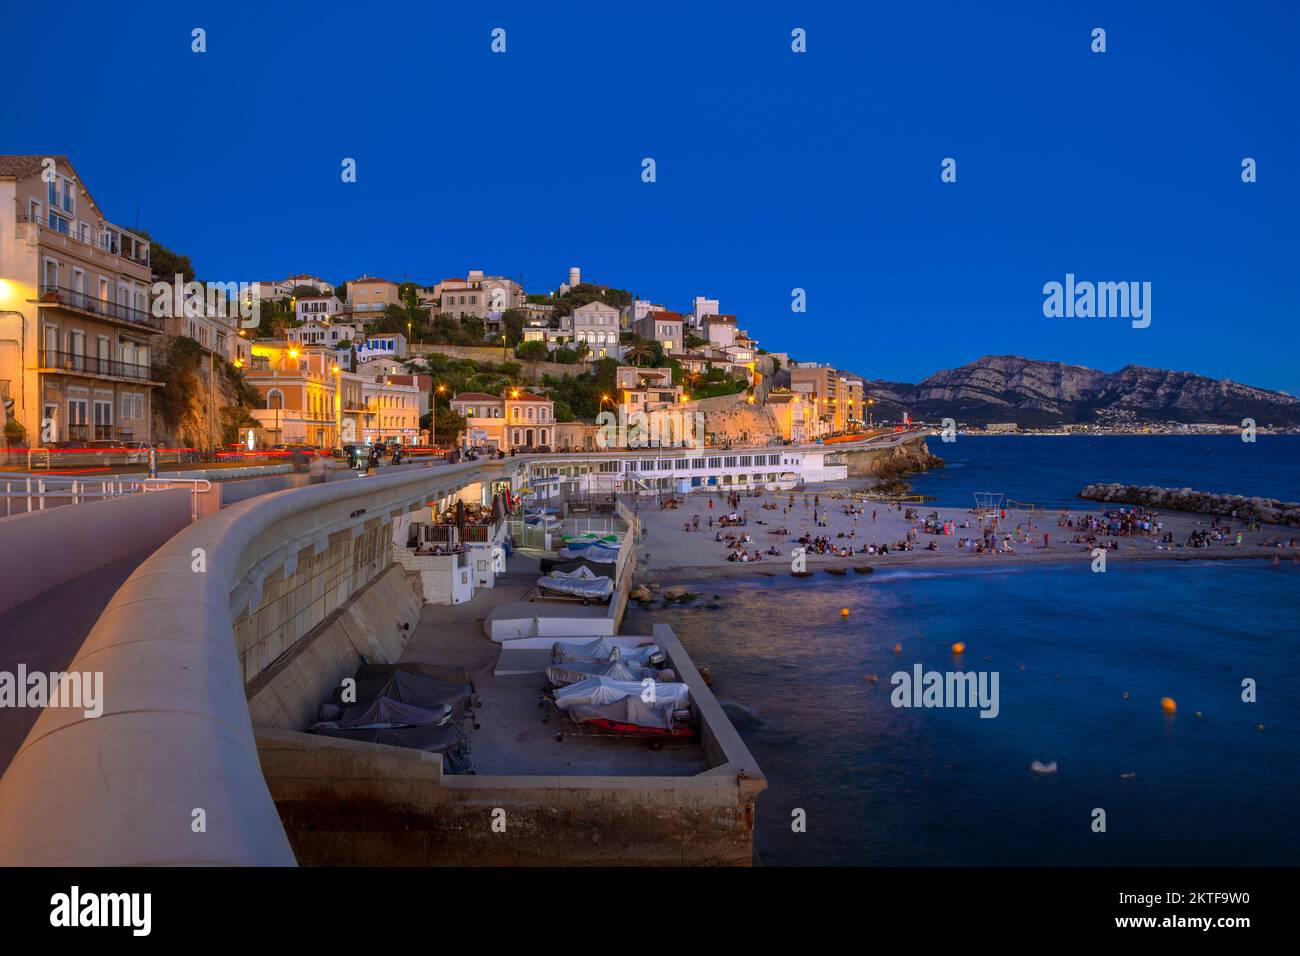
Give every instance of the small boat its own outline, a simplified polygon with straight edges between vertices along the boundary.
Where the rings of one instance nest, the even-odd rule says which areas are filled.
[[[860,566],[854,566],[853,570],[859,574],[873,573],[874,569],[871,565],[862,565]]]

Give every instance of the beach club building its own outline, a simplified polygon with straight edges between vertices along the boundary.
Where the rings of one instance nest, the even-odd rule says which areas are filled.
[[[820,447],[785,446],[747,449],[682,448],[556,453],[530,466],[529,487],[537,498],[547,500],[585,494],[685,494],[695,491],[793,490],[805,483],[823,482],[848,478],[848,469],[840,455]]]

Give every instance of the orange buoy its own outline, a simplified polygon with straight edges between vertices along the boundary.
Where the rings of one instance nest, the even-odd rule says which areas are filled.
[[[893,648],[893,652],[896,654],[901,653],[902,648],[901,643],[896,643]]]
[[[1175,714],[1177,707],[1176,702],[1171,697],[1165,697],[1161,699],[1161,707],[1166,714]]]
[[[964,652],[966,648],[964,642],[955,642],[952,646],[952,652],[955,654],[960,654]]]
[[[849,616],[849,609],[846,607],[841,609],[840,613],[843,618]]]

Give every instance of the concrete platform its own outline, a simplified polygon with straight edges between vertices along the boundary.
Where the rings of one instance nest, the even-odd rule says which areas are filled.
[[[703,747],[696,743],[667,743],[660,752],[651,751],[643,741],[567,736],[558,743],[556,717],[543,724],[543,710],[538,706],[544,678],[541,673],[495,675],[499,659],[506,647],[485,637],[484,625],[499,608],[533,608],[540,605],[517,600],[535,584],[535,561],[517,554],[511,556],[507,574],[498,578],[494,589],[479,592],[470,603],[452,606],[427,606],[401,660],[464,668],[473,674],[483,705],[478,712],[480,730],[470,729],[471,757],[479,775],[635,776],[688,776],[703,773],[711,768]],[[552,622],[582,621],[588,614],[548,616]],[[566,605],[565,611],[596,611],[603,616],[605,608]],[[584,639],[586,634],[559,633],[558,637]]]

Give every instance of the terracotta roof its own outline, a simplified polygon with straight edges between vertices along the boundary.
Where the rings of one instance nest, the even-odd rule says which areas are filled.
[[[396,285],[397,283],[382,278],[374,277],[362,277],[351,281],[348,285],[368,284],[375,283],[392,284]]]
[[[42,170],[43,159],[50,158],[71,166],[70,162],[66,156],[62,155],[43,156],[39,155],[0,155],[0,176],[23,178],[38,173]]]
[[[552,400],[532,393],[524,391],[519,393],[518,396],[511,395],[510,401],[533,402],[548,402]]]
[[[490,401],[501,401],[500,397],[486,393],[476,392],[469,392],[456,395],[452,398],[452,401],[471,401],[475,402]]]
[[[657,320],[682,321],[683,318],[681,314],[670,310],[659,310],[648,313],[649,317]]]

